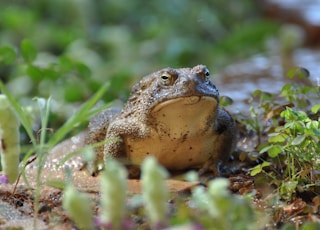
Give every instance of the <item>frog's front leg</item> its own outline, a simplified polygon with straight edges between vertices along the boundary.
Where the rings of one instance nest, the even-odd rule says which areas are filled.
[[[86,145],[92,146],[98,143],[102,143],[100,144],[94,148],[95,154],[95,158],[94,162],[88,164],[88,162],[85,162],[83,168],[87,168],[90,172],[91,174],[95,175],[104,166],[103,158],[104,148],[103,142],[105,141],[106,132],[107,132],[109,125],[115,118],[119,113],[121,109],[113,108],[109,108],[111,109],[104,110],[102,111],[91,119],[88,126],[88,135],[86,135],[85,140]]]
[[[140,174],[140,166],[132,163],[126,151],[126,137],[133,136],[137,137],[142,135],[142,129],[144,129],[144,125],[136,122],[132,123],[122,119],[114,122],[110,125],[107,131],[105,138],[106,142],[104,146],[104,162],[108,161],[110,158],[118,160],[126,166],[130,178],[138,178]]]
[[[209,171],[212,172],[215,177],[222,176],[222,169],[225,169],[225,163],[229,160],[231,155],[235,148],[236,142],[236,127],[235,123],[233,119],[229,113],[223,109],[219,109],[217,119],[215,123],[214,135],[216,136],[215,141],[211,144],[213,144],[212,148],[213,152],[211,154],[210,158],[206,161],[201,169],[200,168],[199,174],[201,175]]]

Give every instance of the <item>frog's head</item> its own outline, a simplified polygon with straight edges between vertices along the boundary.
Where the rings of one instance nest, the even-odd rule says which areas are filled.
[[[215,86],[209,78],[210,74],[206,66],[202,65],[198,65],[192,68],[182,68],[178,69],[170,68],[166,68],[149,75],[145,77],[133,87],[129,101],[131,108],[138,107],[146,114],[148,118],[154,119],[163,122],[163,119],[168,120],[168,119],[173,120],[182,119],[190,123],[190,118],[196,122],[198,120],[203,123],[211,117],[214,116],[218,106],[219,100],[219,93]],[[165,118],[160,118],[160,116]]]
[[[182,68],[178,69],[170,68],[165,68],[149,75],[145,77],[134,86],[129,101],[139,101],[139,103],[143,102],[148,108],[152,110],[160,104],[174,99],[183,98],[186,103],[190,102],[191,104],[203,98],[208,97],[208,100],[215,100],[217,104],[219,101],[219,93],[215,86],[210,79],[210,73],[207,67],[203,65],[198,65],[192,68]]]
[[[210,100],[215,100],[217,103],[219,99],[219,93],[215,86],[212,82],[209,77],[210,73],[206,66],[202,65],[198,65],[192,68],[185,68],[177,69],[167,68],[160,71],[156,73],[155,82],[156,80],[155,89],[152,95],[155,101],[159,104],[175,99],[183,99],[184,102],[188,104],[192,104],[202,99],[206,98]],[[156,107],[158,105],[153,105]]]

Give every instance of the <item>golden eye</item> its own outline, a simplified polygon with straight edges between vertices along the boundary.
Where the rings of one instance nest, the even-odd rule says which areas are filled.
[[[167,80],[171,77],[167,75],[163,75],[161,76],[162,80]]]
[[[165,72],[160,75],[161,77],[161,83],[166,86],[168,86],[172,84],[173,82],[173,77],[170,73],[166,72]]]

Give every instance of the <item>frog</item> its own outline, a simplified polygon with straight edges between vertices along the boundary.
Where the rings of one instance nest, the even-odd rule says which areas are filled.
[[[215,177],[221,175],[221,169],[231,156],[236,144],[236,124],[230,113],[219,105],[219,92],[210,78],[210,72],[205,65],[200,64],[190,68],[175,68],[167,67],[145,76],[133,86],[127,102],[122,109],[108,109],[101,112],[90,120],[88,127],[87,144],[91,145],[105,141],[105,144],[95,148],[97,163],[99,170],[108,159],[117,159],[123,162],[135,172],[144,159],[149,156],[155,157],[159,163],[170,171],[178,171],[192,169],[197,169],[202,173],[211,171]]]

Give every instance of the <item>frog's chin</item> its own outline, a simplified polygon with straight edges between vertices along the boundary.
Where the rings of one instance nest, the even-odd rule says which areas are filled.
[[[150,121],[160,137],[168,136],[171,138],[180,138],[187,135],[198,135],[202,132],[209,129],[209,127],[214,125],[214,120],[216,116],[217,108],[217,101],[215,98],[207,96],[193,96],[189,97],[183,97],[169,100],[159,104],[152,110],[150,115],[151,119]]]

